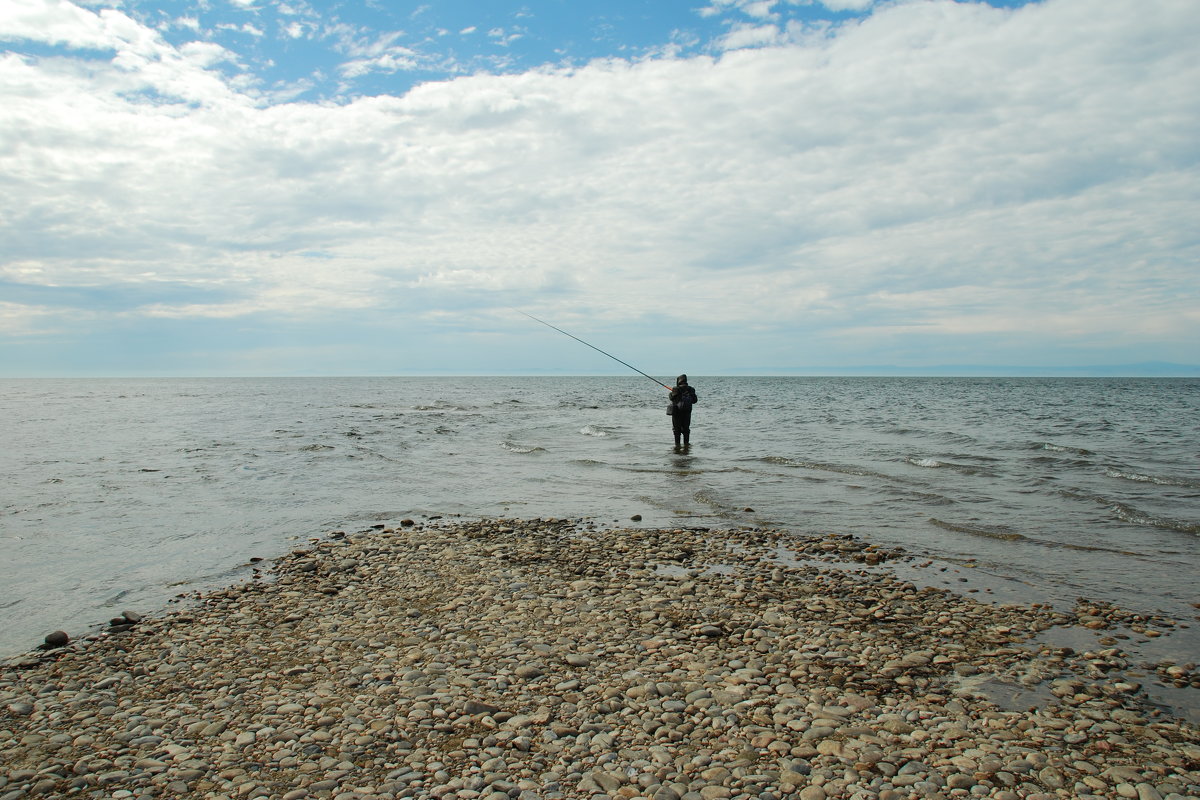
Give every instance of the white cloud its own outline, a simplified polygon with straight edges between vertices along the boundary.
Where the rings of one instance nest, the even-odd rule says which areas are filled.
[[[758,18],[768,18],[774,15],[772,10],[777,4],[777,0],[754,0],[756,1],[747,3],[740,8],[747,15]]]
[[[45,323],[49,321],[51,325],[58,315],[56,309],[40,306],[7,302],[0,299],[0,335],[15,337],[19,337],[38,334],[54,333],[53,329],[47,330]]]
[[[0,7],[0,40],[25,40],[74,48],[119,49],[144,51],[152,48],[158,37],[157,33],[140,25],[121,12],[111,9],[103,9],[96,14],[64,0],[7,0]]]
[[[776,16],[775,9],[783,0],[716,0],[712,4],[696,9],[697,13],[703,18],[709,18],[734,11],[759,19],[772,18]],[[807,0],[786,0],[794,5]]]
[[[372,36],[363,36],[361,32],[354,29],[346,28],[341,32],[341,42],[339,49],[349,55],[359,57],[373,57],[401,51],[407,54],[413,53],[409,49],[396,45],[396,41],[404,34],[400,31],[394,31],[386,32]]]
[[[371,36],[363,35],[364,32],[345,26],[338,26],[339,44],[337,49],[353,58],[338,67],[344,78],[352,78],[373,72],[391,72],[415,69],[420,66],[420,57],[414,50],[395,43],[404,33],[399,31],[387,32]]]
[[[719,38],[716,43],[717,48],[721,50],[731,50],[749,47],[757,47],[781,43],[781,30],[773,24],[757,25],[738,24],[734,26],[729,33]]]
[[[418,58],[398,52],[390,53],[367,59],[354,59],[344,63],[338,67],[345,78],[353,78],[374,72],[392,72],[417,69],[421,66]]]
[[[488,31],[488,36],[494,40],[498,44],[507,47],[524,37],[524,29],[518,28],[508,31],[501,27],[494,27]]]
[[[863,11],[871,7],[875,2],[875,0],[820,0],[821,4],[833,11]]]
[[[216,26],[218,30],[224,30],[245,33],[256,38],[264,36],[266,32],[250,23],[244,23],[239,25],[231,24],[220,24]]]
[[[1100,15],[1091,0],[1051,0],[1014,11],[950,2],[894,4],[811,40],[783,43],[774,25],[732,29],[742,43],[719,58],[596,61],[585,68],[470,77],[422,85],[403,96],[362,98],[346,104],[262,103],[210,68],[231,56],[214,45],[173,48],[128,17],[65,11],[56,28],[41,27],[32,11],[0,22],[7,35],[121,51],[116,61],[0,56],[0,129],[20,132],[20,146],[1,148],[0,278],[41,287],[147,286],[146,272],[184,292],[123,313],[174,317],[501,305],[546,291],[564,317],[598,305],[622,314],[632,296],[660,299],[662,324],[691,321],[715,332],[800,328],[835,353],[866,347],[872,337],[950,336],[959,342],[1044,337],[1098,347],[1123,340],[1147,343],[1200,340],[1195,268],[1200,250],[1191,233],[1200,207],[1200,113],[1190,88],[1200,84],[1193,43],[1200,32],[1200,5],[1112,1]],[[344,38],[345,70],[404,69],[412,55],[393,36]],[[56,323],[41,301],[26,312],[5,306],[10,332]]]
[[[214,43],[197,41],[184,44],[178,49],[183,58],[201,68],[207,68],[223,62],[231,62],[235,61],[234,55],[222,46]]]

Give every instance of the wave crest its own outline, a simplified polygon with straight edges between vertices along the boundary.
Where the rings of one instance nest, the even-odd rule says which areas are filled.
[[[1200,489],[1200,481],[1170,476],[1156,476],[1110,467],[1105,469],[1105,474],[1109,477],[1131,481],[1166,486],[1173,486],[1192,489]]]
[[[518,444],[514,442],[505,440],[500,442],[500,448],[516,454],[530,454],[538,452],[545,452],[545,449],[539,446],[527,446]]]
[[[952,523],[931,517],[928,521],[934,526],[945,530],[989,538],[1008,541],[1017,541],[1028,540],[1029,537],[1002,526],[983,526]]]
[[[1086,449],[1055,444],[1050,442],[1043,442],[1035,448],[1051,452],[1064,453],[1068,453],[1077,455],[1088,456],[1094,455],[1094,453]]]
[[[923,458],[907,457],[906,462],[914,466],[925,468],[936,468],[945,466],[943,463],[931,458]]]

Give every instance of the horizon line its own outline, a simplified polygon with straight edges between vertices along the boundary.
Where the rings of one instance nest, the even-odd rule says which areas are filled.
[[[823,371],[802,369],[753,371],[737,370],[689,373],[692,377],[715,378],[802,377],[823,378],[884,378],[891,377],[924,378],[1114,378],[1192,379],[1200,378],[1200,366],[1175,370],[1125,372],[1074,368],[1012,369],[997,368],[993,371],[956,371],[895,368],[877,371],[849,368],[838,371]],[[424,378],[588,378],[641,377],[618,372],[515,371],[491,372],[463,370],[453,371],[354,373],[297,373],[275,374],[251,373],[171,374],[165,373],[0,375],[0,380],[140,380],[281,379]],[[677,373],[664,372],[660,373],[673,378]]]

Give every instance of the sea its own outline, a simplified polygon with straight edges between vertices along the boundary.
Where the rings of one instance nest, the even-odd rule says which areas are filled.
[[[1081,597],[1179,623],[1155,640],[1126,631],[1120,645],[1146,664],[1200,660],[1200,379],[811,377],[692,377],[700,401],[693,412],[690,448],[675,448],[663,389],[641,375],[575,377],[465,377],[61,379],[0,379],[0,555],[0,657],[26,652],[56,628],[80,637],[127,609],[154,614],[181,595],[247,580],[255,565],[337,530],[350,532],[412,520],[495,517],[586,519],[605,526],[706,528],[714,538],[732,526],[784,528],[803,535],[852,536],[910,553],[913,559],[890,566],[914,580],[997,602],[1040,602],[1070,610]],[[1156,703],[1200,720],[1200,690],[1158,686],[1150,669],[1144,680]],[[1098,647],[1078,630],[1059,634],[1076,647]]]

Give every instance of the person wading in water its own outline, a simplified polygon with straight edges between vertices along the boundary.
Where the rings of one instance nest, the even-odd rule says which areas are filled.
[[[690,445],[690,424],[692,408],[698,401],[695,389],[688,384],[687,374],[678,376],[675,388],[670,390],[670,404],[667,411],[672,417],[673,431],[676,448],[680,447],[681,439],[684,447]]]

